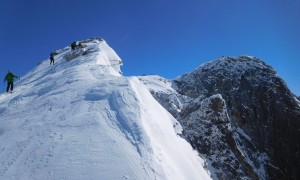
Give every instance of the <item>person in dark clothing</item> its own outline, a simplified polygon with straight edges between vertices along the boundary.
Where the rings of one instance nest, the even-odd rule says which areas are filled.
[[[71,48],[73,50],[75,50],[77,46],[76,41],[74,41],[73,43],[72,41]]]
[[[7,87],[6,92],[11,92],[13,91],[14,79],[15,78],[19,78],[19,77],[15,75],[14,75],[10,70],[6,76],[5,75],[4,84],[7,80],[8,84],[7,82]]]
[[[54,66],[54,54],[52,53],[50,53],[50,65],[53,63]]]

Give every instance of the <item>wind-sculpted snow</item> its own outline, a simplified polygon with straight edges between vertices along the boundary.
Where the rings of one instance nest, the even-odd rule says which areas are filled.
[[[178,136],[182,129],[178,123],[151,95],[141,82],[134,78],[123,77],[119,72],[122,61],[103,39],[91,39],[83,41],[83,48],[73,51],[68,47],[55,51],[55,65],[50,66],[48,60],[44,61],[23,77],[17,82],[14,94],[0,94],[0,179],[11,180],[25,179],[36,180],[53,180],[60,179],[85,180],[150,179],[211,179],[203,166],[204,162],[186,141]],[[69,55],[80,51],[79,55]]]

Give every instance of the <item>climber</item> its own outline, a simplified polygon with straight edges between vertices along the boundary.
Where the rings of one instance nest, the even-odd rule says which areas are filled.
[[[85,47],[84,46],[82,42],[79,42],[79,47],[81,48]]]
[[[12,92],[13,90],[14,78],[18,78],[20,79],[19,77],[15,75],[9,70],[6,76],[5,75],[4,84],[7,80],[7,87],[6,92]]]
[[[76,41],[75,41],[71,43],[71,49],[74,50],[78,47],[77,46]]]
[[[50,56],[50,66],[53,62],[53,66],[55,62],[54,61],[54,55],[51,51]]]

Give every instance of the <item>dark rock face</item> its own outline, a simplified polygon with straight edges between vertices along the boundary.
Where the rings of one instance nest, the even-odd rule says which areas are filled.
[[[207,161],[207,166],[209,170],[214,172],[212,177],[215,179],[235,179],[238,177],[246,179],[250,176],[243,172],[243,167],[236,155],[233,153],[232,148],[238,148],[233,138],[231,125],[227,110],[225,101],[220,94],[217,94],[201,100],[197,100],[190,103],[180,112],[180,120],[181,124],[184,128],[184,136],[190,143]],[[257,179],[255,173],[251,172],[252,179]]]
[[[174,88],[178,94],[172,95],[178,97],[177,100],[185,99],[185,102],[181,102],[180,110],[174,111],[174,103],[162,97],[167,95],[163,92],[152,92],[155,98],[168,110],[176,117],[183,127],[184,131],[184,136],[191,144],[207,161],[207,167],[211,170],[213,179],[300,179],[300,172],[298,169],[300,166],[300,103],[296,96],[291,93],[282,79],[277,76],[275,71],[269,66],[255,57],[242,56],[238,58],[224,58],[205,64],[193,72],[184,75],[173,81]]]

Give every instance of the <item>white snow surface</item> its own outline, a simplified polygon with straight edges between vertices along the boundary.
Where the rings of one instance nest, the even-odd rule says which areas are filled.
[[[79,56],[67,62],[64,58],[67,53],[74,53],[68,47],[58,50],[59,54],[55,56],[56,64],[50,67],[48,59],[44,61],[17,82],[14,94],[0,94],[0,179],[11,180],[61,180],[82,180],[147,179],[193,180],[210,179],[209,173],[203,167],[204,162],[186,141],[178,136],[181,130],[176,120],[154,99],[147,88],[135,77],[123,77],[120,73],[121,58],[109,47],[105,41],[96,40],[85,43],[86,47],[82,51],[92,49],[91,53]]]
[[[151,75],[149,76],[140,76],[138,77],[146,86],[149,90],[150,91],[152,91],[159,92],[159,91],[167,93],[177,93],[172,86],[172,84],[171,80],[168,80],[164,78],[157,75]]]

